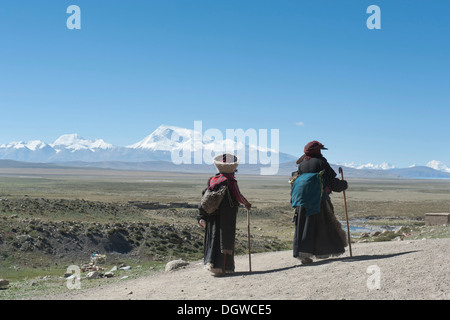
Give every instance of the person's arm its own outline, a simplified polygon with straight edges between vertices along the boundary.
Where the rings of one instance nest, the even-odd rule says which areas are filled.
[[[250,209],[251,207],[251,203],[249,203],[247,199],[242,195],[240,191],[236,180],[231,180],[229,184],[230,186],[231,191],[233,195],[239,203],[243,204],[247,209]]]
[[[341,192],[347,189],[348,188],[348,184],[346,180],[343,180],[336,178],[337,174],[336,173],[331,167],[328,162],[326,162],[325,167],[325,179],[326,183],[332,191],[337,192]]]
[[[203,208],[199,204],[198,211],[199,209],[198,214],[196,218],[199,225],[204,228],[206,227],[206,217],[207,215]]]
[[[198,206],[198,210],[197,221],[199,225],[203,228],[207,227],[206,226],[206,218],[207,214],[203,208],[202,207],[200,203]],[[205,188],[202,192],[202,197],[206,191],[206,189]],[[209,179],[208,181],[208,188],[209,186]]]

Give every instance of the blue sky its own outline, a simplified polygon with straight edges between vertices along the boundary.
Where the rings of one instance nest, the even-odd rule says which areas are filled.
[[[440,160],[450,166],[450,38],[450,3],[445,0],[423,1],[389,0],[296,1],[254,0],[163,0],[103,1],[63,0],[43,1],[2,0],[0,4],[0,144],[14,141],[39,139],[50,143],[64,133],[77,133],[88,139],[101,138],[112,144],[124,146],[137,142],[163,124],[194,129],[194,121],[202,120],[204,129],[215,128],[224,131],[228,128],[280,129],[280,151],[300,156],[305,143],[318,139],[330,149],[324,153],[330,162],[379,163],[386,161],[400,167]],[[68,30],[66,8],[73,3],[81,8],[81,30]],[[377,4],[381,10],[381,30],[369,30],[366,25],[368,5]]]

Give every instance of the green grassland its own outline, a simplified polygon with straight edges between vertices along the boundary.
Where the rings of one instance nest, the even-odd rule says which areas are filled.
[[[200,260],[203,252],[203,230],[197,225],[195,208],[166,208],[151,210],[140,209],[129,203],[133,201],[168,203],[179,202],[197,205],[210,175],[90,169],[0,169],[0,278],[9,279],[13,284],[8,290],[0,290],[0,299],[10,299],[39,294],[44,283],[50,283],[62,290],[61,277],[68,265],[87,263],[91,253],[106,253],[108,267],[122,263],[134,266],[133,276],[159,269],[170,259]],[[408,226],[411,231],[411,238],[424,238],[429,230],[434,231],[433,236],[445,237],[450,236],[447,226],[425,229],[423,219],[426,212],[450,212],[450,180],[379,180],[349,179],[349,188],[346,192],[349,219],[356,224],[384,226]],[[291,221],[293,210],[290,206],[290,187],[287,176],[254,176],[237,174],[237,178],[241,192],[252,203],[251,220],[252,252],[259,252],[291,249],[294,226]],[[246,211],[241,207],[238,216],[236,254],[247,253],[247,224]],[[343,193],[333,193],[331,197],[338,220],[345,221]],[[99,281],[118,281],[119,277]],[[56,281],[39,281],[42,277]]]

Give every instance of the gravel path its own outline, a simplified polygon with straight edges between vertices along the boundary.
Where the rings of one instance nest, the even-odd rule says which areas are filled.
[[[309,265],[301,265],[299,261],[293,258],[291,251],[287,251],[257,254],[252,255],[252,273],[248,273],[248,256],[236,256],[236,273],[225,277],[213,277],[205,270],[200,262],[193,262],[186,267],[169,272],[162,271],[140,279],[126,280],[113,284],[94,288],[69,291],[63,294],[44,298],[59,300],[71,299],[90,300],[159,300],[225,300],[229,299],[248,300],[269,300],[324,299],[328,300],[343,299],[391,300],[395,299],[406,300],[446,300],[450,299],[450,238],[438,239],[361,243],[352,244],[353,257],[350,257],[348,251],[341,257],[317,261]]]

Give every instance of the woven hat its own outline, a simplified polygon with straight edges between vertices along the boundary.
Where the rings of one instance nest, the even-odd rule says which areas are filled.
[[[227,153],[216,156],[213,160],[214,164],[220,173],[234,173],[236,170],[238,166],[240,158],[236,156],[236,155],[228,153]]]

